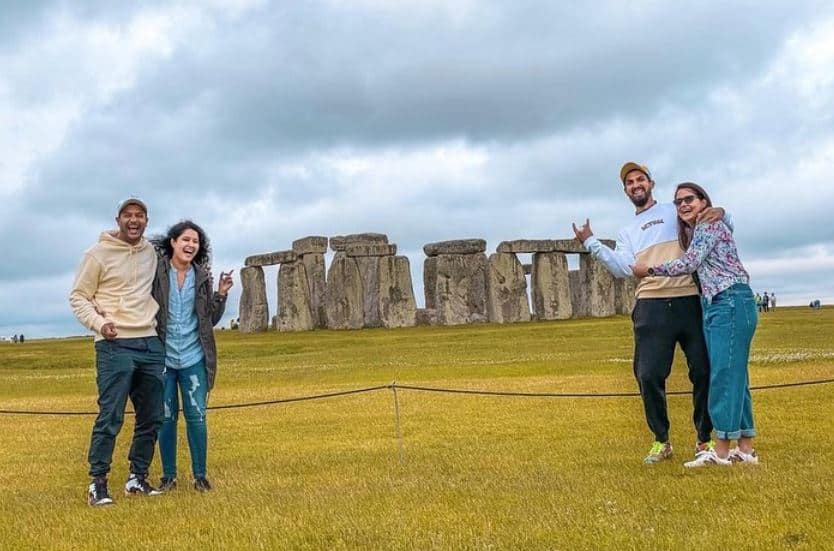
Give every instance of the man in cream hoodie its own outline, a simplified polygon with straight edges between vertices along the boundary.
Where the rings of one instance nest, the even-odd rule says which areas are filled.
[[[154,249],[143,237],[148,220],[146,203],[136,198],[128,198],[119,205],[116,219],[118,230],[102,233],[98,242],[85,252],[69,297],[74,314],[83,325],[96,333],[95,342],[99,413],[94,424],[88,457],[92,479],[88,493],[88,504],[95,506],[113,503],[107,483],[116,438],[123,424],[126,401],[130,397],[135,413],[135,427],[129,455],[130,475],[125,487],[126,495],[159,495],[158,491],[146,481],[163,415],[162,393],[163,389],[164,347],[157,336],[155,317],[158,307],[151,294],[157,259]]]

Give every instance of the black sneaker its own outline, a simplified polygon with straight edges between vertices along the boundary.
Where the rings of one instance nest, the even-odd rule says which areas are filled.
[[[164,493],[172,490],[176,489],[177,485],[177,479],[174,477],[162,477],[160,480],[159,491]]]
[[[113,504],[113,500],[108,490],[107,482],[107,478],[94,478],[91,482],[88,488],[88,504],[91,506],[101,506]]]
[[[204,477],[197,477],[193,482],[193,486],[195,490],[202,492],[206,492],[212,489],[211,485],[208,480]]]
[[[146,475],[139,475],[131,473],[130,477],[125,485],[125,492],[126,496],[137,495],[154,496],[161,495],[162,492],[152,486],[147,482]]]

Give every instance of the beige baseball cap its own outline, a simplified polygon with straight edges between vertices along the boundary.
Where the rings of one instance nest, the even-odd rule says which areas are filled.
[[[638,170],[642,172],[651,180],[652,178],[649,170],[647,166],[631,161],[624,163],[621,169],[620,173],[620,177],[623,184],[625,184],[625,179],[627,174],[634,170]]]

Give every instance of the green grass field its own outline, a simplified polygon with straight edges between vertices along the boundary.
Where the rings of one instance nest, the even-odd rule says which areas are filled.
[[[128,418],[117,445],[110,483],[117,504],[96,510],[86,505],[86,454],[93,417],[0,415],[0,549],[357,549],[834,549],[834,383],[753,392],[761,465],[687,471],[682,466],[694,445],[690,396],[669,397],[675,459],[650,467],[641,462],[651,443],[639,398],[545,398],[474,396],[398,390],[403,448],[401,462],[392,390],[287,404],[209,412],[209,475],[216,490],[203,495],[191,490],[184,427],[180,427],[180,489],[156,498],[125,498],[122,493],[132,418]],[[633,392],[631,324],[627,318],[458,327],[244,335],[219,331],[220,367],[210,406],[270,400],[399,382],[439,387],[537,392]],[[93,347],[90,339],[66,339],[0,345],[0,409],[95,411]],[[834,310],[782,309],[761,318],[754,345],[751,375],[754,386],[834,378]],[[685,366],[679,352],[668,388],[689,390]],[[156,462],[151,477],[160,476]]]

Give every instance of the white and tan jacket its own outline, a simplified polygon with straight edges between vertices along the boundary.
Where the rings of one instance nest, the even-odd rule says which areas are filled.
[[[158,306],[151,293],[157,262],[157,256],[151,244],[143,238],[135,246],[116,238],[117,232],[102,232],[98,243],[86,251],[79,268],[69,298],[70,304],[77,319],[86,327],[96,332],[95,340],[102,340],[101,328],[105,323],[114,322],[119,338],[130,338],[156,336],[156,315]]]
[[[653,266],[680,258],[683,253],[678,243],[677,212],[675,206],[670,203],[656,203],[655,205],[637,214],[632,222],[620,231],[615,249],[611,249],[592,236],[583,243],[595,258],[599,259],[615,277],[622,278],[633,276],[631,266],[638,263]],[[698,291],[692,278],[689,274],[675,277],[657,276],[640,279],[636,291],[636,298],[669,298],[696,295]],[[732,224],[726,216],[725,221],[732,229]]]

